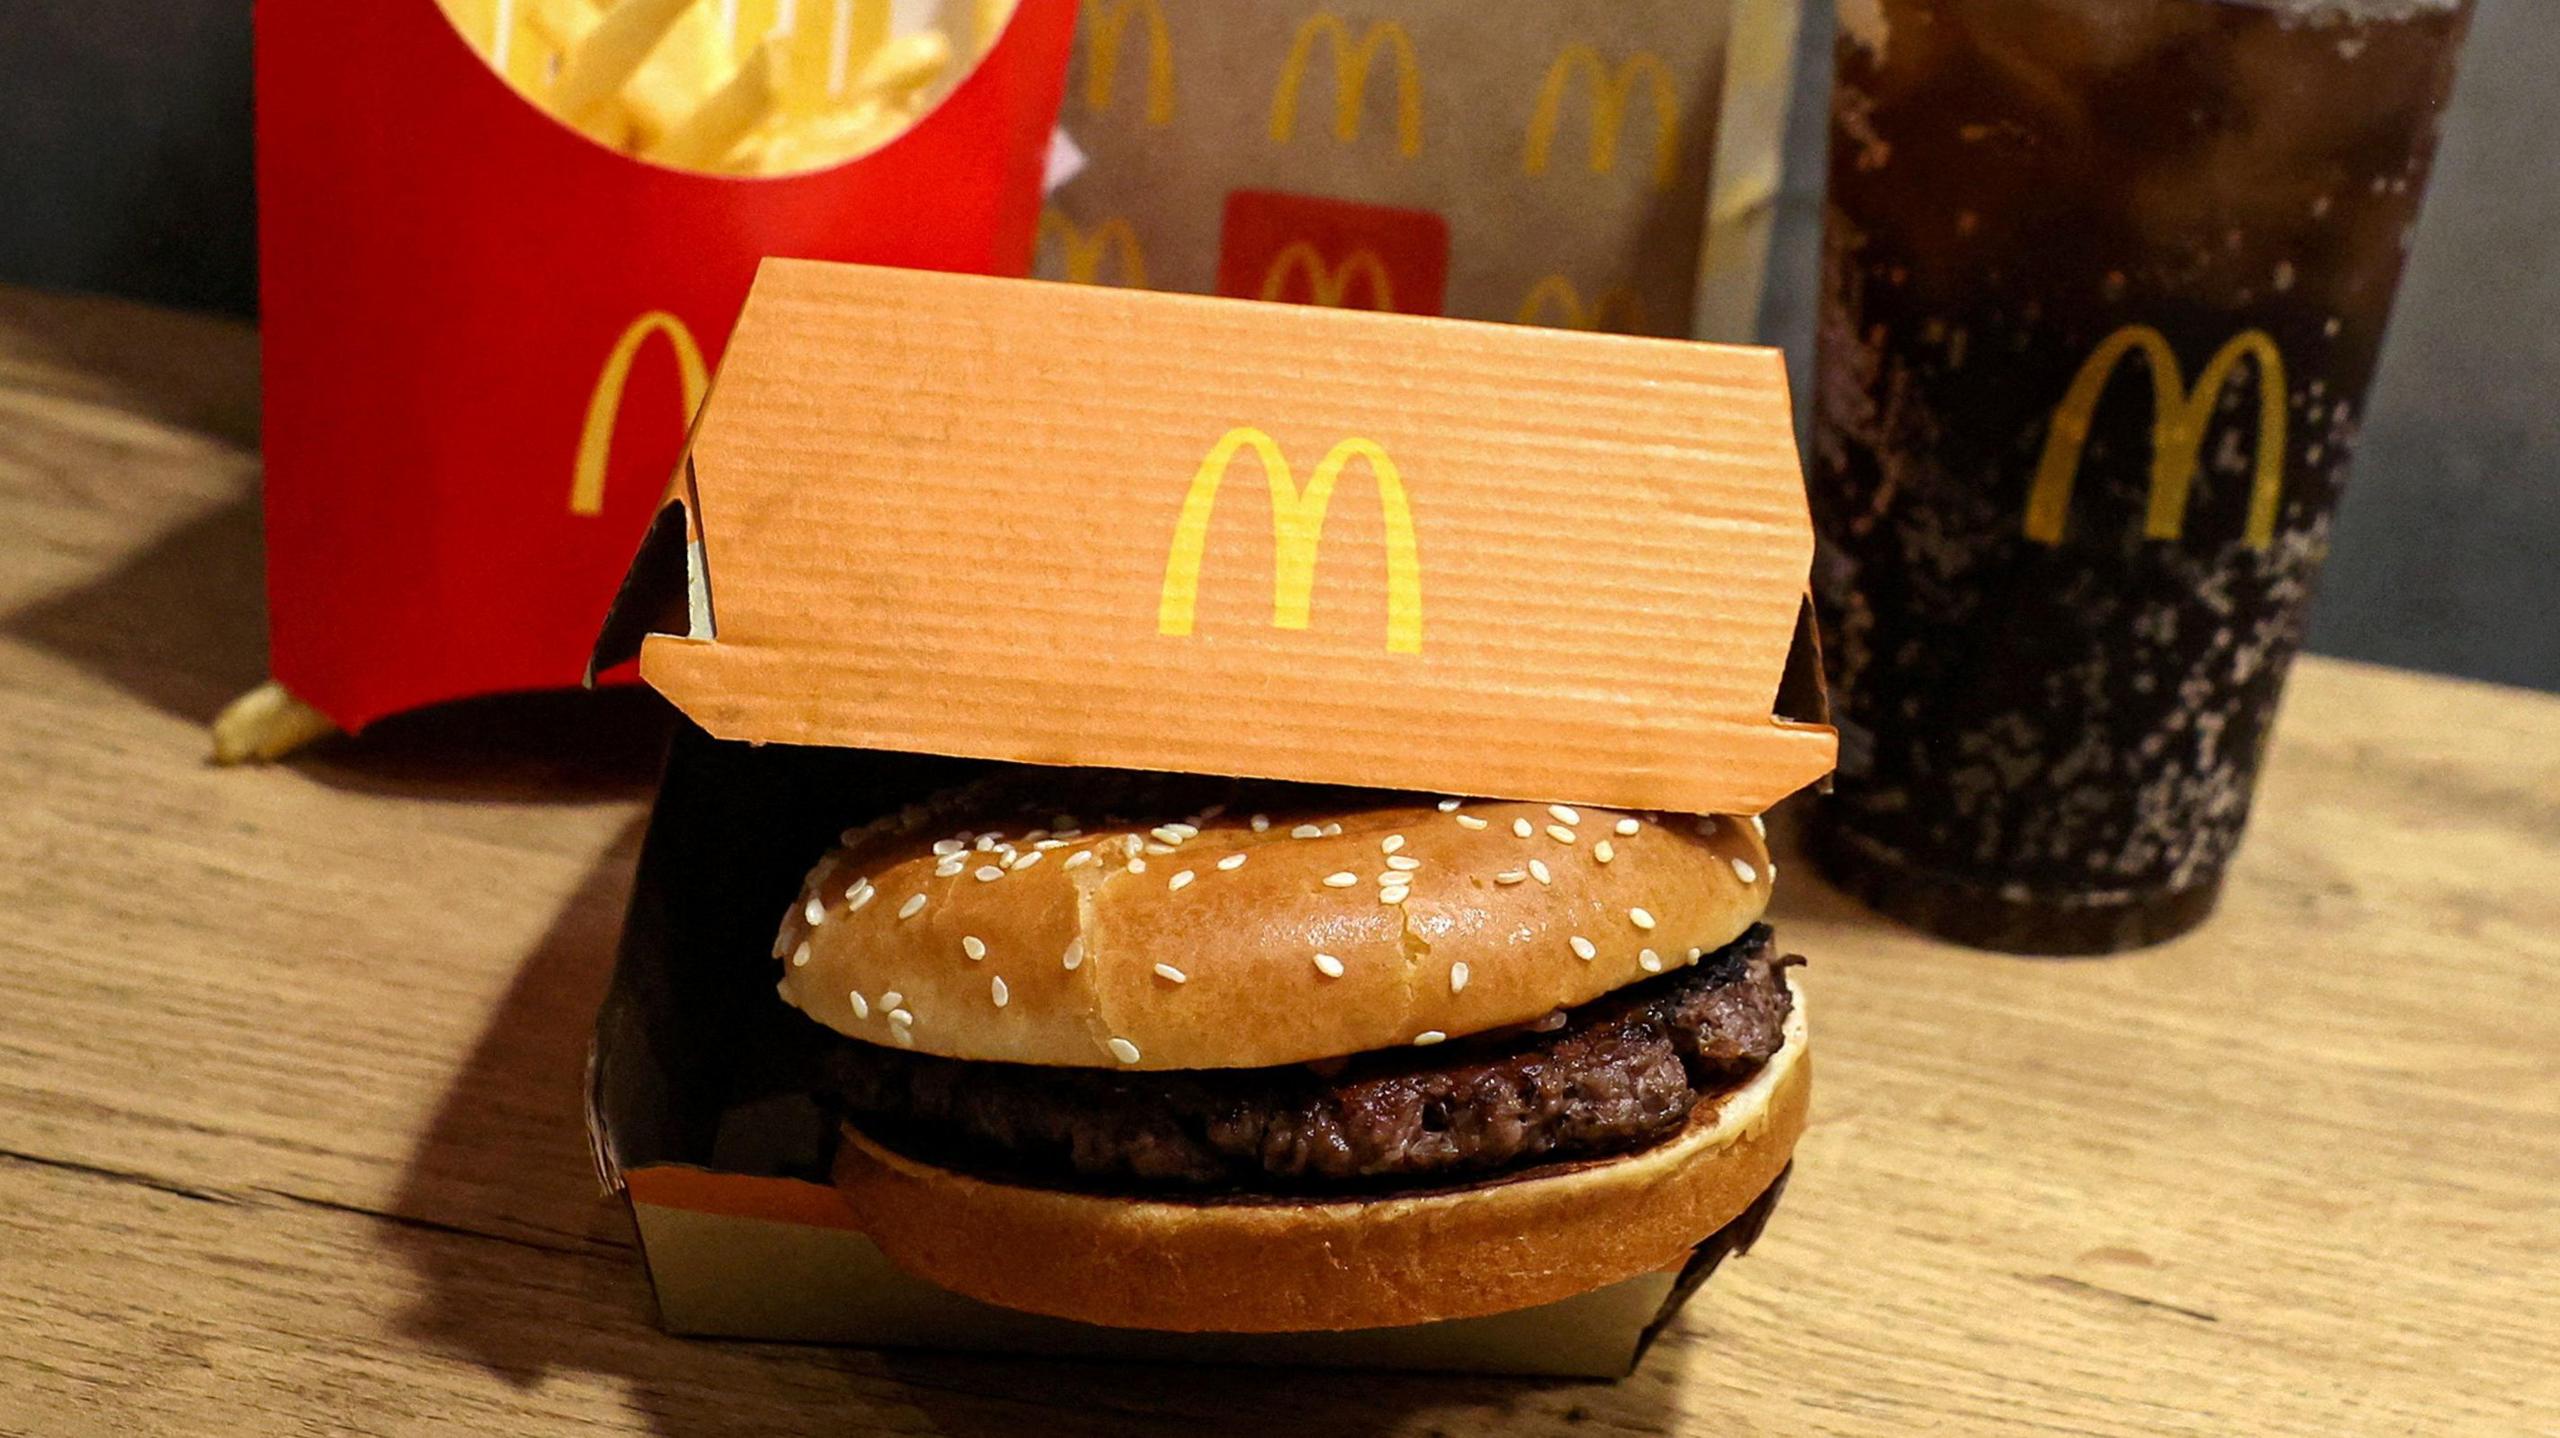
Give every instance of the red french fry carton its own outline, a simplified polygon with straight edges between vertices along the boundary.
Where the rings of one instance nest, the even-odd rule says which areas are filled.
[[[677,171],[612,150],[576,132],[509,87],[430,0],[262,0],[255,13],[266,513],[272,673],[283,686],[350,731],[395,711],[467,696],[575,684],[596,623],[665,488],[689,423],[761,258],[776,255],[993,274],[1026,273],[1073,24],[1073,0],[1025,0],[972,72],[912,128],[872,152],[826,170],[769,179]]]

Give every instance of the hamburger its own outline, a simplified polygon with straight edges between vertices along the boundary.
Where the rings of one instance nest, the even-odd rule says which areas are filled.
[[[902,1268],[980,1301],[1089,1323],[1178,1331],[1269,1332],[1399,1325],[1521,1309],[1681,1265],[1711,1234],[1762,1213],[1804,1123],[1809,1077],[1802,997],[1762,918],[1774,873],[1759,821],[1086,770],[1010,769],[846,833],[809,873],[775,943],[783,999],[829,1030],[818,1085],[843,1125],[833,1175],[859,1226]]]

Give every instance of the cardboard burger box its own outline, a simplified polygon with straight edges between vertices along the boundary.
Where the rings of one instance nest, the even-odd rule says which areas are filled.
[[[590,672],[629,660],[683,715],[646,836],[617,970],[596,1031],[589,1119],[602,1178],[631,1204],[664,1323],[678,1332],[860,1344],[1595,1375],[1623,1374],[1704,1271],[1758,1231],[1775,1186],[1679,1265],[1527,1311],[1351,1334],[1177,1335],[1110,1330],[1010,1312],[937,1289],[891,1265],[828,1186],[834,1132],[799,1078],[827,1031],[775,998],[771,939],[809,864],[839,833],[999,762],[1190,772],[1705,813],[1754,814],[1827,773],[1833,759],[1803,600],[1812,544],[1779,356],[1773,351],[1153,293],[776,260],[760,270],[673,484],[603,629]]]
[[[575,684],[604,603],[655,507],[757,262],[772,254],[1000,274],[1028,272],[1044,162],[1071,41],[1074,0],[1021,0],[974,68],[907,130],[858,158],[810,172],[766,177],[672,169],[601,145],[540,108],[484,61],[433,0],[258,0],[255,17],[266,527],[272,674],[286,689],[350,732],[392,712],[469,696]]]

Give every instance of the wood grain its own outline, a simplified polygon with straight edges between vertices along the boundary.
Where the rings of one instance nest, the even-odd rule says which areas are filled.
[[[649,779],[655,711],[628,699],[516,700],[398,721],[277,770],[206,767],[202,721],[259,672],[253,335],[225,323],[0,290],[0,982],[0,1432],[1015,1433],[1883,1433],[2560,1433],[2560,1230],[2560,700],[2315,660],[2301,666],[2225,912],[2186,941],[2104,962],[2012,961],[1941,947],[1877,923],[1798,869],[1782,887],[1782,936],[1809,955],[1823,1081],[1788,1200],[1761,1246],[1721,1275],[1635,1377],[1619,1385],[1235,1372],[826,1351],[674,1340],[656,1333],[624,1219],[595,1193],[578,1119],[578,1080]]]

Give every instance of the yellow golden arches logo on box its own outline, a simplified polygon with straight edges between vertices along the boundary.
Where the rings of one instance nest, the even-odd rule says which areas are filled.
[[[1130,288],[1146,288],[1148,284],[1143,250],[1129,220],[1115,216],[1100,221],[1086,231],[1054,209],[1044,209],[1038,223],[1038,244],[1056,243],[1059,248],[1061,274],[1067,282],[1089,284],[1111,283]],[[1119,280],[1105,282],[1100,275],[1102,259],[1114,253],[1118,259]]]
[[[1565,46],[1545,74],[1527,130],[1523,172],[1533,177],[1546,174],[1567,91],[1577,75],[1588,75],[1592,97],[1589,131],[1589,168],[1597,174],[1614,171],[1630,98],[1637,80],[1646,80],[1654,119],[1653,187],[1660,190],[1676,185],[1680,170],[1680,118],[1676,92],[1669,69],[1657,55],[1639,50],[1613,70],[1590,45],[1578,42]]]
[[[2117,366],[2137,351],[2146,363],[2154,394],[2153,446],[2145,529],[2147,538],[2173,540],[2182,536],[2192,482],[2201,461],[2203,443],[2221,394],[2245,359],[2257,363],[2260,408],[2253,480],[2243,539],[2258,550],[2271,544],[2280,501],[2287,433],[2287,388],[2280,348],[2265,331],[2250,329],[2232,337],[2211,357],[2191,390],[2184,389],[2178,357],[2164,335],[2149,325],[2120,328],[2092,351],[2054,412],[2022,520],[2025,536],[2050,546],[2061,543],[2072,493],[2097,406]]]
[[[1162,127],[1172,122],[1174,105],[1174,66],[1171,42],[1160,0],[1085,0],[1088,19],[1085,53],[1084,102],[1090,113],[1105,113],[1112,107],[1122,47],[1133,14],[1145,20],[1146,44],[1144,116],[1147,125]]]
[[[1401,475],[1387,452],[1373,441],[1352,435],[1339,441],[1319,461],[1302,490],[1296,483],[1288,459],[1271,435],[1248,425],[1229,429],[1209,450],[1190,481],[1172,536],[1160,594],[1157,632],[1174,637],[1192,634],[1202,561],[1219,486],[1239,454],[1249,449],[1260,462],[1267,482],[1273,530],[1273,628],[1304,630],[1309,626],[1313,588],[1324,523],[1337,482],[1352,460],[1364,461],[1377,488],[1385,538],[1387,585],[1386,649],[1391,653],[1419,654],[1423,638],[1420,560],[1411,510]]]
[[[1517,323],[1586,330],[1607,330],[1624,333],[1643,333],[1645,317],[1640,298],[1631,287],[1620,285],[1607,288],[1586,306],[1580,290],[1564,275],[1552,274],[1540,279],[1526,294],[1514,317]]]
[[[1303,82],[1319,36],[1330,42],[1335,78],[1333,130],[1338,141],[1357,140],[1371,73],[1379,50],[1391,47],[1396,83],[1397,144],[1400,155],[1409,158],[1420,154],[1422,117],[1419,66],[1409,34],[1391,18],[1371,23],[1356,44],[1339,16],[1320,10],[1300,25],[1281,69],[1270,114],[1269,133],[1273,142],[1286,142],[1293,136]]]
[[[1267,301],[1285,298],[1288,281],[1295,275],[1303,273],[1309,286],[1309,303],[1328,308],[1342,307],[1353,279],[1367,280],[1372,308],[1383,311],[1394,310],[1392,281],[1383,262],[1375,252],[1364,248],[1352,251],[1336,264],[1329,264],[1312,243],[1301,240],[1284,247],[1274,258],[1260,287],[1259,298]]]
[[[650,310],[627,326],[609,353],[590,396],[575,456],[569,510],[574,515],[593,516],[602,512],[610,452],[623,394],[640,348],[654,335],[663,335],[679,371],[684,421],[689,425],[708,385],[707,368],[699,346],[683,321],[667,311]]]

